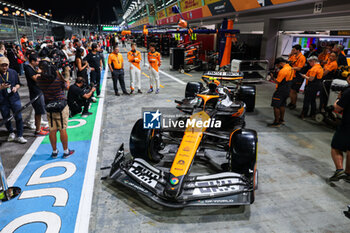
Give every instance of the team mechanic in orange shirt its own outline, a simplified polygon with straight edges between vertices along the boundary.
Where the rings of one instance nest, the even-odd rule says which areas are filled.
[[[116,97],[117,96],[119,96],[117,85],[118,79],[124,95],[129,95],[125,87],[124,76],[124,65],[123,58],[121,53],[119,53],[119,48],[116,46],[115,45],[113,52],[109,55],[108,60],[108,65],[110,70],[112,74],[113,85]]]
[[[292,68],[294,71],[294,75],[290,92],[290,97],[291,101],[288,105],[288,106],[291,110],[296,108],[297,96],[298,91],[299,93],[300,87],[301,87],[304,80],[302,76],[301,78],[300,72],[304,67],[306,62],[306,58],[305,57],[301,52],[301,46],[299,44],[292,46],[291,56],[290,54],[289,60],[291,63]]]
[[[150,73],[150,88],[148,92],[149,93],[153,92],[153,86],[155,83],[156,87],[156,92],[154,93],[158,94],[159,92],[160,83],[159,76],[159,68],[161,65],[161,57],[160,53],[156,52],[154,43],[151,43],[150,46],[150,51],[148,54],[148,59],[150,66],[149,65]]]
[[[302,119],[304,119],[307,115],[309,111],[309,107],[311,104],[311,108],[310,117],[314,117],[316,113],[316,102],[317,92],[320,91],[321,87],[321,81],[323,77],[323,73],[324,73],[323,69],[319,62],[318,57],[314,56],[310,56],[312,57],[308,58],[308,62],[312,68],[306,74],[302,74],[301,76],[306,79],[305,92],[304,98],[303,107],[300,117]]]
[[[140,52],[136,50],[136,45],[135,43],[131,43],[131,51],[128,52],[127,56],[130,63],[130,78],[131,76],[130,87],[131,91],[130,94],[132,94],[133,93],[135,89],[135,85],[134,84],[136,83],[136,88],[138,89],[138,93],[142,94],[141,87],[141,70],[140,66],[141,58],[141,54]]]
[[[319,108],[320,112],[324,111],[324,109],[326,106],[328,101],[328,97],[332,80],[336,77],[336,72],[338,68],[337,57],[336,53],[333,52],[329,54],[329,55],[327,63],[324,65],[323,82],[323,88],[321,88],[320,95],[320,104]]]
[[[291,84],[291,82],[293,78],[294,73],[291,66],[290,66],[284,58],[280,57],[276,59],[275,63],[276,67],[281,70],[278,73],[276,80],[275,78],[276,83],[277,81],[276,90],[273,95],[271,105],[274,109],[274,116],[275,118],[273,123],[269,124],[268,125],[268,126],[273,127],[278,127],[282,124],[284,123],[284,117],[285,111],[286,101],[289,96]]]

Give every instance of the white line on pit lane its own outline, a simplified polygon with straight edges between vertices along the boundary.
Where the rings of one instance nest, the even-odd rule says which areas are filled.
[[[9,176],[7,180],[9,186],[13,186],[15,182],[16,182],[18,178],[22,173],[24,169],[27,165],[38,148],[41,144],[45,137],[37,137],[33,143],[24,155],[20,161],[16,166]]]
[[[186,83],[179,79],[163,71],[159,70],[160,73],[176,81],[181,84],[186,85]],[[150,65],[146,64],[144,65],[148,67]]]
[[[106,93],[106,87],[108,72],[108,66],[106,66],[104,76],[101,92],[103,94],[103,98],[100,98],[96,116],[96,121],[94,127],[88,159],[87,165],[85,173],[85,177],[83,185],[77,218],[74,232],[77,233],[84,232],[88,232],[91,212],[92,199],[93,197],[94,181],[96,172],[96,168],[97,158],[99,147],[100,136],[102,124],[103,110]]]

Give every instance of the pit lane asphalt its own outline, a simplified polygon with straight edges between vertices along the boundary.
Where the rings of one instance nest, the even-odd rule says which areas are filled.
[[[258,160],[259,180],[259,188],[256,192],[255,203],[250,206],[235,208],[231,207],[201,208],[187,208],[179,210],[160,209],[150,201],[148,206],[137,194],[122,187],[116,188],[108,182],[99,180],[108,173],[97,169],[96,173],[93,202],[90,223],[90,232],[102,233],[117,232],[347,232],[350,228],[350,222],[344,216],[342,212],[350,202],[350,184],[341,181],[329,184],[325,180],[335,171],[330,155],[330,143],[334,129],[316,123],[310,120],[302,121],[298,117],[302,103],[299,99],[297,110],[286,112],[286,125],[279,128],[269,128],[265,125],[273,120],[273,112],[270,106],[274,85],[268,82],[263,82],[257,85],[256,109],[254,113],[246,113],[247,128],[255,129],[259,136]],[[143,94],[135,94],[131,96],[115,96],[113,91],[112,80],[108,78],[105,99],[104,114],[97,168],[108,166],[112,163],[116,152],[120,144],[124,142],[127,153],[129,149],[129,136],[135,121],[141,117],[141,107],[175,107],[174,100],[183,98],[186,86],[160,73],[161,84],[165,87],[160,89],[160,94],[145,94],[149,87],[149,79],[142,74],[142,86]],[[202,75],[198,72],[192,72],[188,75],[169,70],[169,58],[164,57],[161,70],[185,82],[199,80]],[[213,172],[202,165],[194,165],[193,172]],[[128,62],[125,62],[125,83],[129,86]],[[149,74],[147,67],[142,66],[142,72]],[[121,48],[121,52],[126,52],[126,49]],[[123,54],[125,61],[127,54]]]

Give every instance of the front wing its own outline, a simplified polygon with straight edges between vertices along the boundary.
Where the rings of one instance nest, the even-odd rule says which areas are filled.
[[[173,208],[181,208],[187,206],[208,206],[247,205],[254,202],[254,192],[253,183],[243,175],[231,172],[225,172],[212,175],[200,176],[188,176],[183,185],[181,194],[175,199],[167,197],[164,191],[169,178],[169,173],[159,170],[142,159],[138,158],[126,161],[123,149],[119,149],[112,166],[109,177],[115,181],[143,195],[161,205]]]

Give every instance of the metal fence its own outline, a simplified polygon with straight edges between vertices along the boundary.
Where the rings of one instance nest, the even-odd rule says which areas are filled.
[[[43,39],[48,36],[53,36],[52,31],[52,27],[60,26],[59,24],[55,24],[50,21],[46,21],[39,18],[34,17],[30,16],[25,17],[21,17],[10,15],[8,16],[0,16],[0,41],[10,42],[14,42],[19,43],[20,39],[23,34],[27,35],[28,39],[32,41],[39,39]],[[80,37],[84,35],[88,35],[91,30],[87,28],[72,27],[73,34]]]

